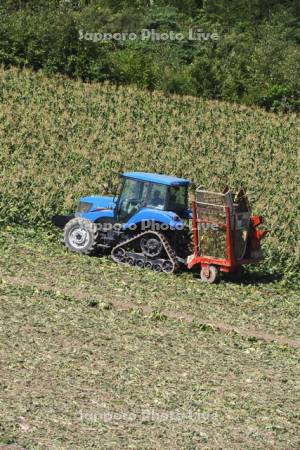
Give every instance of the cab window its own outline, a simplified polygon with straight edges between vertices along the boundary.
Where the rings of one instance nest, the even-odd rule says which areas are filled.
[[[172,186],[169,192],[169,196],[167,208],[169,211],[180,212],[187,210],[187,187],[185,186]]]
[[[160,209],[161,210],[165,209],[167,194],[167,190],[169,188],[165,185],[150,183],[149,184],[149,191],[147,205],[150,208]]]
[[[137,180],[125,179],[124,182],[122,191],[119,200],[119,208],[118,215],[121,220],[126,220],[139,211],[140,208],[143,207],[146,201],[148,191],[149,183]]]

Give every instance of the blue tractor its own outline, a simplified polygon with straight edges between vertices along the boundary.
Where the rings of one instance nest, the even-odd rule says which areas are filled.
[[[188,223],[192,213],[188,206],[188,189],[191,181],[175,177],[157,174],[138,172],[129,172],[121,175],[121,185],[119,194],[114,197],[94,196],[84,197],[80,199],[76,212],[70,216],[55,215],[52,223],[64,229],[64,241],[67,248],[74,252],[85,254],[95,254],[102,250],[110,253],[114,262],[135,265],[141,268],[150,268],[158,272],[174,273],[192,252]]]

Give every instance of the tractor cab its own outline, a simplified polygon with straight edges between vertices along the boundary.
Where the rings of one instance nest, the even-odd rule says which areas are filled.
[[[188,180],[162,175],[137,172],[130,172],[122,175],[122,181],[121,190],[116,205],[116,219],[122,223],[127,222],[129,219],[142,210],[155,210],[163,212],[171,212],[183,218],[188,217],[188,187],[190,183]]]

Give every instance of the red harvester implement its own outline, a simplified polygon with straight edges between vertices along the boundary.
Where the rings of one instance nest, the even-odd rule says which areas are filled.
[[[252,216],[251,208],[244,190],[240,190],[234,201],[231,192],[227,189],[222,193],[215,193],[202,190],[197,190],[196,199],[193,203],[193,216],[192,220],[194,239],[194,254],[188,258],[187,267],[191,269],[196,266],[201,269],[201,276],[202,280],[210,283],[217,282],[220,272],[229,273],[237,277],[241,272],[241,267],[248,264],[254,264],[260,262],[263,258],[260,242],[268,232],[257,228],[262,222],[261,216]]]

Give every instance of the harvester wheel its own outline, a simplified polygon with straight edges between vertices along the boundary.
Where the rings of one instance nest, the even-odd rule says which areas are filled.
[[[208,267],[202,267],[200,274],[202,283],[203,282],[211,284],[216,283],[218,282],[220,277],[219,270],[214,266],[210,266]]]
[[[64,229],[64,241],[66,246],[70,251],[88,255],[92,254],[96,251],[98,238],[98,234],[97,225],[85,219],[79,218],[74,218],[67,223]]]

